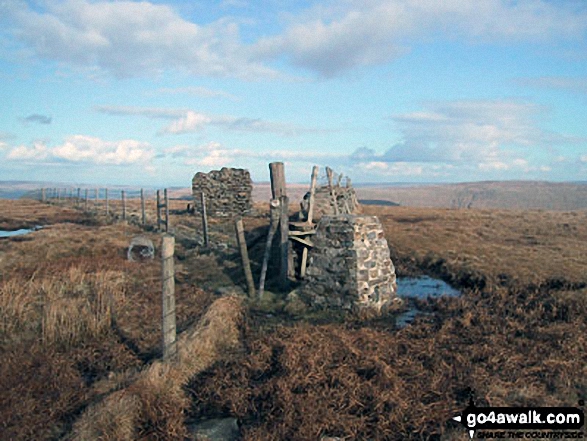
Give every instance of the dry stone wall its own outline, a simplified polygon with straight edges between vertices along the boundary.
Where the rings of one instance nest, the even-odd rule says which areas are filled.
[[[243,169],[227,168],[225,167],[220,170],[214,170],[208,173],[198,172],[194,177],[192,183],[192,187],[195,209],[198,213],[202,213],[201,198],[201,193],[205,193],[207,215],[214,217],[232,217],[241,215],[251,210],[252,206],[252,181],[248,170]]]
[[[347,309],[360,308],[373,308],[380,310],[391,304],[396,296],[396,282],[395,269],[391,260],[388,246],[381,224],[376,216],[347,215],[323,216],[318,225],[316,233],[312,239],[314,246],[310,253],[309,264],[303,289],[303,294],[315,306]]]

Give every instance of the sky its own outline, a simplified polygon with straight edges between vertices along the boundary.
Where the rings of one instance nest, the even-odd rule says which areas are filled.
[[[505,180],[587,181],[587,3],[583,0],[347,0],[328,1],[238,0],[200,1],[0,0],[0,180],[47,180],[71,183],[155,186],[189,186],[194,173],[227,167],[249,168],[254,181],[269,181],[268,162],[283,161],[288,182],[309,182],[312,165],[328,166],[358,182],[459,182]]]

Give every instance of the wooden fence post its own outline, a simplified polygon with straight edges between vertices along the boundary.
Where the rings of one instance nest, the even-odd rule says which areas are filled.
[[[168,195],[167,188],[165,188],[164,190],[164,194],[165,214],[165,231],[168,232],[169,230],[169,212]]]
[[[160,231],[161,231],[161,212],[160,214],[161,205],[160,190],[157,190],[156,194],[157,212],[157,230]]]
[[[126,195],[124,190],[121,191],[122,207],[122,219],[125,220],[126,220]]]
[[[319,167],[314,165],[312,172],[311,179],[310,194],[308,206],[308,213],[307,220],[308,224],[311,224],[313,220],[313,214],[315,202],[315,191],[317,178],[319,171]]]
[[[286,196],[286,184],[284,168],[284,164],[281,162],[274,162],[269,164],[272,196],[272,199],[278,199],[283,196]]]
[[[244,228],[242,218],[239,217],[236,221],[235,224],[236,233],[237,237],[237,241],[240,251],[243,268],[247,284],[249,298],[253,298],[255,293],[255,288],[253,279],[247,247],[246,241],[244,233]]]
[[[88,209],[88,190],[86,187],[85,192],[85,203],[84,208],[86,212]]]
[[[283,290],[287,289],[289,285],[288,274],[289,276],[289,217],[288,213],[289,203],[289,198],[286,196],[281,196],[280,199],[280,283]]]
[[[176,337],[175,293],[174,270],[174,250],[175,240],[173,236],[165,234],[162,239],[162,326],[163,348],[163,360],[167,361],[175,358],[177,354]]]
[[[271,247],[275,233],[279,224],[280,214],[280,204],[279,200],[273,199],[270,202],[270,224],[263,261],[262,266],[260,277],[258,295],[259,299],[263,297],[267,268],[271,250]]]
[[[141,203],[141,213],[142,225],[144,226],[146,222],[145,207],[144,191],[142,187],[140,191]]]
[[[41,200],[44,204],[46,201],[46,192],[45,188],[42,188],[41,191]]]
[[[202,221],[204,237],[204,244],[207,248],[209,245],[208,224],[207,218],[206,205],[206,200],[205,193],[201,191],[201,201],[202,217]]]
[[[106,214],[108,217],[109,213],[109,205],[108,192],[108,188],[105,188],[105,204]]]

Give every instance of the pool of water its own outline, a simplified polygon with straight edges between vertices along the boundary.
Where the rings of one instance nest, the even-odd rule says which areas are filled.
[[[408,309],[396,317],[396,324],[400,329],[412,323],[417,315],[426,313],[417,308],[413,301],[415,299],[437,298],[443,296],[456,297],[461,295],[460,291],[452,287],[442,280],[436,279],[427,276],[415,277],[398,278],[397,283],[397,291],[398,297],[402,298],[407,303]]]
[[[38,230],[42,228],[43,227],[38,226],[30,229],[22,229],[10,231],[2,230],[0,230],[0,238],[3,238],[17,236],[27,234]]]

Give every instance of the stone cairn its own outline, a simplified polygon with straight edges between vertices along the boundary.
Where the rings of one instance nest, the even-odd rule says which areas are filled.
[[[324,215],[352,214],[361,212],[360,207],[355,190],[352,186],[350,178],[346,177],[343,182],[343,175],[335,173],[327,166],[325,175],[320,179],[321,183],[315,187],[314,194],[314,200],[313,215],[315,219],[319,219]],[[308,217],[310,191],[304,197],[301,203],[302,217]]]
[[[202,214],[201,194],[204,193],[205,197],[207,214],[213,217],[233,217],[238,216],[250,211],[252,207],[252,181],[248,170],[223,167],[221,170],[214,170],[208,173],[200,172],[196,173],[192,181],[192,187],[195,211]]]
[[[379,311],[389,306],[396,297],[396,282],[395,269],[391,260],[388,246],[381,224],[376,216],[368,216],[343,214],[335,216],[322,216],[312,241],[314,245],[310,253],[304,286],[302,292],[312,305],[319,307],[349,309],[358,308],[373,308]]]

